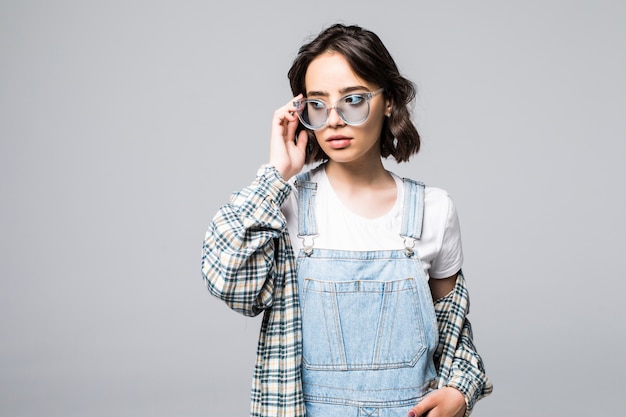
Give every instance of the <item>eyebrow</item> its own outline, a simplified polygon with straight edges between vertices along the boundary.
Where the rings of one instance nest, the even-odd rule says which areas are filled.
[[[367,91],[371,90],[367,87],[358,85],[359,86],[353,86],[345,87],[339,90],[339,93],[343,95],[354,91],[363,91],[363,90]],[[307,92],[307,97],[316,97],[314,96],[322,97],[326,97],[330,95],[327,92],[323,91],[316,91],[315,90]]]

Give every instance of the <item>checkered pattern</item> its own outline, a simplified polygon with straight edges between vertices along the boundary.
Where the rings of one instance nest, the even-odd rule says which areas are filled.
[[[466,317],[469,313],[469,297],[463,273],[459,272],[454,290],[444,297],[435,301],[435,309],[439,333],[439,341],[435,356],[435,361],[438,366],[438,388],[447,386],[455,388],[462,392],[465,398],[467,407],[466,416],[471,413],[476,401],[492,392],[493,386],[486,376],[482,360],[473,343],[473,335],[470,321]]]
[[[258,345],[251,397],[251,417],[305,417],[300,369],[302,350],[301,320],[298,302],[294,255],[286,228],[286,221],[279,208],[292,190],[273,167],[265,165],[259,171],[252,185],[232,195],[230,202],[219,210],[208,229],[203,245],[202,270],[204,280],[210,293],[224,301],[230,308],[247,316],[255,316],[264,313]],[[440,333],[440,342],[436,357],[440,367],[439,386],[453,386],[465,395],[469,413],[477,400],[491,392],[492,387],[484,372],[483,364],[473,345],[471,327],[465,317],[468,311],[469,301],[463,277],[460,273],[454,293],[436,302],[435,306]]]

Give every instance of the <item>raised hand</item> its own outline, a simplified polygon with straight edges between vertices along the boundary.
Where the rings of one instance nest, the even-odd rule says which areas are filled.
[[[295,100],[301,99],[303,95],[298,95],[288,103],[274,112],[271,129],[270,142],[270,153],[269,164],[273,165],[281,174],[283,179],[287,180],[298,173],[304,167],[306,152],[306,147],[308,139],[308,135],[306,131],[301,131],[296,140],[295,133],[299,122],[293,102]]]

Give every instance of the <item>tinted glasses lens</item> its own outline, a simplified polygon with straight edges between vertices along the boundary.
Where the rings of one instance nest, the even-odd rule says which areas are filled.
[[[317,129],[321,127],[326,123],[327,117],[327,110],[325,105],[322,101],[316,100],[305,100],[301,101],[295,102],[297,115],[304,126],[310,129]]]
[[[341,99],[337,104],[337,109],[342,119],[349,124],[357,124],[363,122],[367,119],[369,112],[369,104],[367,99],[362,95],[350,95]]]
[[[322,101],[316,100],[306,100],[304,108],[304,112],[302,114],[305,121],[308,125],[313,127],[318,128],[326,124],[328,114],[328,110],[326,106]]]

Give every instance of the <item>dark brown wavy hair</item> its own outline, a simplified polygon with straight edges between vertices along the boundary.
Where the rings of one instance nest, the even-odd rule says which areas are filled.
[[[364,80],[383,87],[385,97],[390,100],[392,111],[390,116],[385,118],[380,138],[381,156],[386,158],[391,155],[398,162],[408,161],[410,156],[418,152],[420,147],[420,136],[411,119],[409,105],[416,96],[416,88],[412,82],[400,75],[398,68],[390,54],[380,39],[375,33],[355,25],[348,26],[341,24],[335,24],[322,31],[316,38],[301,47],[288,73],[291,89],[294,96],[306,92],[305,77],[309,64],[318,56],[326,52],[337,52],[343,55],[355,73]],[[325,160],[329,158],[319,146],[315,138],[314,132],[309,131],[309,139],[307,147],[307,163]],[[299,130],[305,129],[300,123]]]

